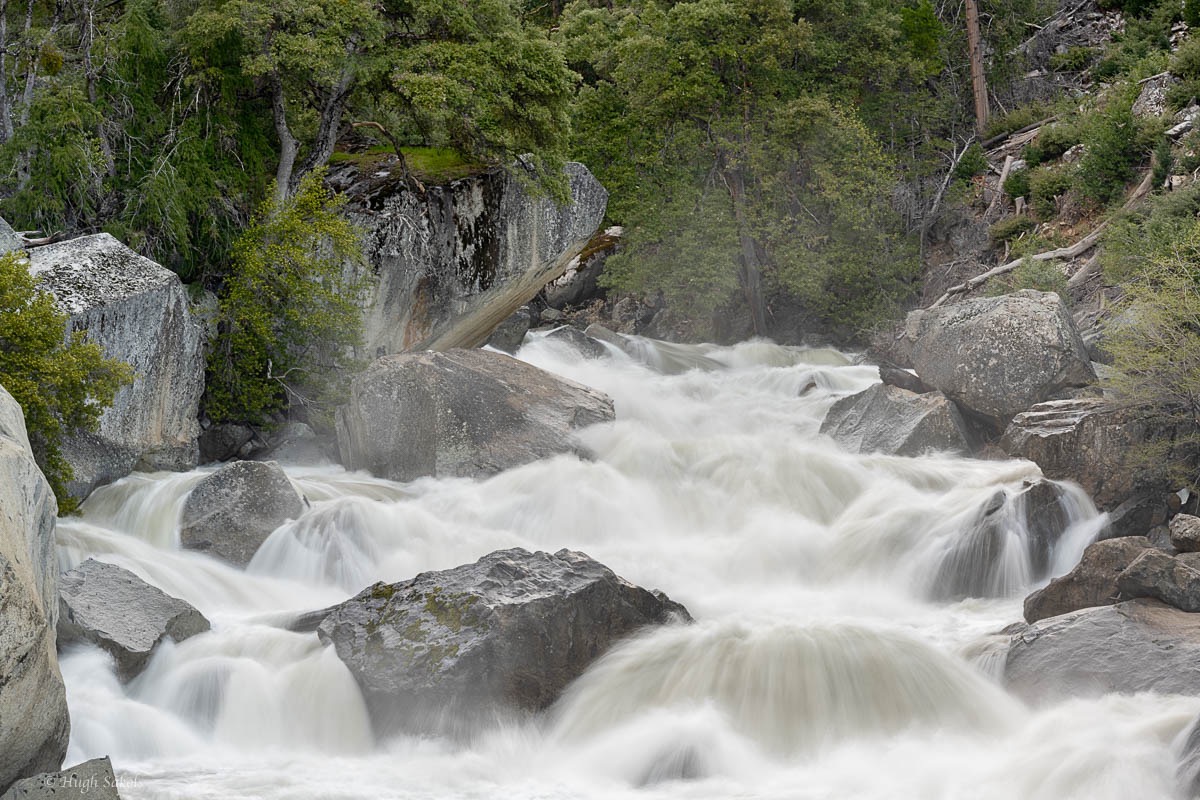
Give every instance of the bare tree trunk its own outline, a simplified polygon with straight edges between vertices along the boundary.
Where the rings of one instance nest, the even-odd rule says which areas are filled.
[[[353,78],[351,71],[347,68],[332,87],[321,110],[318,131],[309,152],[299,168],[294,170],[288,186],[289,196],[294,195],[302,178],[314,169],[327,163],[334,150],[341,128],[341,123]]]
[[[61,7],[56,6],[49,29],[44,37],[28,53],[28,62],[19,118],[19,126],[24,127],[29,124],[37,77],[37,69],[40,55],[45,45],[54,35],[61,20]],[[31,166],[34,150],[31,148],[21,153],[18,159],[17,170],[17,189],[22,190],[27,186],[31,176]],[[25,37],[28,45],[31,34],[34,1],[28,1],[25,23]]]
[[[978,9],[976,0],[966,0],[966,20],[968,36],[968,51],[975,111],[977,132],[982,135],[986,127],[989,115],[988,96],[983,66],[982,49]]]
[[[8,91],[8,67],[9,47],[7,19],[8,0],[0,0],[0,143],[6,143],[12,139],[14,132],[12,114],[12,108]]]
[[[287,121],[286,100],[281,80],[276,76],[272,83],[272,109],[274,124],[280,144],[280,153],[276,173],[275,199],[277,207],[281,207],[289,199],[299,143],[291,131]]]
[[[737,228],[740,248],[740,280],[751,316],[755,336],[766,336],[765,304],[762,289],[762,274],[757,245],[750,231],[745,206],[745,180],[740,168],[726,170],[726,182],[729,189]]]
[[[83,7],[83,31],[81,44],[87,96],[93,107],[98,105],[98,85],[100,69],[93,59],[92,52],[96,37],[95,0],[88,0]],[[115,157],[105,129],[103,116],[100,117],[95,131],[105,163],[105,172],[110,178],[115,176]]]

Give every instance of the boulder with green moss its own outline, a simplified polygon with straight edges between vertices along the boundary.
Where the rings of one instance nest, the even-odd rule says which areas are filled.
[[[473,564],[437,572],[427,572],[397,584],[376,583],[330,612],[317,629],[322,641],[333,645],[362,688],[378,730],[464,734],[486,720],[545,709],[598,657],[619,640],[644,627],[691,619],[687,611],[661,593],[634,586],[585,554],[564,549],[552,554],[516,548],[491,553]]]

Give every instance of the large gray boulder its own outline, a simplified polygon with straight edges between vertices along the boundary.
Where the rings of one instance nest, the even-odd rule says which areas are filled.
[[[573,432],[579,428],[614,419],[613,403],[607,396],[498,353],[480,350],[455,350],[444,353],[428,352],[381,357],[353,381],[350,400],[337,414],[338,443],[343,464],[351,469],[366,469],[384,478],[405,482],[423,476],[480,477],[574,449]]]
[[[374,288],[364,306],[365,354],[371,357],[411,350],[480,346],[498,325],[534,297],[547,284],[562,276],[596,232],[606,212],[608,193],[585,167],[575,162],[564,165],[571,199],[560,207],[551,196],[532,190],[520,164],[512,170],[495,170],[417,192],[388,170],[365,173],[351,164],[331,172],[330,182],[347,196],[349,218],[364,230],[365,265],[353,268],[374,279]]]
[[[0,796],[0,800],[65,800],[69,798],[86,798],[90,800],[120,800],[119,781],[114,773],[109,757],[104,757],[91,760],[61,771],[44,773],[17,782],[6,792]]]
[[[1117,583],[1123,597],[1130,598],[1153,598],[1181,610],[1194,613],[1200,611],[1200,570],[1195,569],[1183,561],[1159,550],[1147,550],[1139,555],[1118,577]]]
[[[1030,594],[1024,601],[1024,618],[1030,623],[1085,608],[1110,605],[1118,601],[1120,594],[1118,579],[1122,572],[1143,553],[1153,548],[1150,541],[1142,536],[1109,539],[1093,543],[1087,547],[1080,562],[1068,573],[1051,581],[1048,585]]]
[[[114,404],[102,414],[98,432],[80,434],[64,442],[63,453],[75,472],[68,489],[75,498],[84,498],[97,486],[114,481],[137,469],[187,470],[198,464],[198,408],[205,381],[200,324],[190,314],[185,290],[176,274],[137,254],[108,234],[97,234],[34,249],[30,253],[29,268],[43,289],[53,292],[59,308],[70,315],[70,331],[87,330],[89,341],[100,345],[106,355],[131,365],[136,374],[133,383],[117,392]]]
[[[1025,290],[999,297],[974,299],[948,306],[911,312],[908,327],[915,332],[911,361],[921,380],[961,405],[998,424],[1005,423],[1017,413],[1070,389],[1095,383],[1096,378],[1083,343],[1066,306],[1057,294]]]
[[[170,596],[123,568],[89,558],[74,569],[62,574],[59,587],[60,611],[57,630],[59,646],[86,641],[113,655],[120,677],[127,681],[140,673],[158,646],[167,638],[179,642],[210,629],[210,623],[198,610],[183,600]]]
[[[280,466],[274,462],[237,461],[227,465],[205,478],[192,489],[184,503],[180,519],[181,543],[185,548],[209,553],[235,565],[243,566],[249,563],[254,554],[269,535],[287,520],[298,518],[304,511],[305,503]]]
[[[1115,407],[1096,397],[1040,403],[1013,417],[1000,442],[1000,447],[1009,455],[1034,461],[1048,478],[1075,481],[1090,495],[1101,510],[1111,510],[1144,491],[1165,494],[1168,488],[1141,455],[1140,449],[1146,442],[1170,434],[1135,410]]]
[[[475,563],[440,572],[423,573],[408,581],[391,585],[378,583],[331,611],[317,629],[321,640],[332,644],[361,687],[380,730],[460,732],[495,714],[542,710],[555,701],[566,686],[618,640],[643,627],[690,619],[685,609],[661,594],[634,586],[582,553],[565,550],[552,554],[513,549],[491,553]]]
[[[940,392],[917,394],[902,388],[880,383],[860,393],[839,399],[828,411],[820,429],[821,433],[829,435],[843,447],[852,452],[880,452],[893,455],[916,456],[929,451],[952,451],[965,452],[969,449],[967,428],[957,407]]]
[[[0,792],[17,779],[60,768],[65,753],[69,731],[69,716],[55,648],[55,627],[57,620],[57,563],[54,546],[57,505],[47,482],[33,460],[20,405],[0,386]]]
[[[1178,551],[1188,553],[1200,552],[1200,517],[1187,514],[1178,514],[1170,520],[1169,529],[1171,545]]]
[[[1023,485],[1019,491],[1000,490],[978,508],[964,529],[949,543],[932,575],[931,592],[935,599],[956,600],[967,597],[989,597],[1004,596],[1016,588],[1017,574],[1026,575],[1035,580],[1043,579],[1052,565],[1053,552],[1061,536],[1070,524],[1066,494],[1059,485],[1042,480]],[[1019,573],[1014,571],[1014,559],[1022,564]]]
[[[1041,702],[1069,696],[1094,696],[1110,692],[1133,693],[1149,691],[1165,694],[1200,695],[1200,615],[1187,613],[1153,600],[1141,599],[1079,611],[1039,621],[1012,636],[1005,663],[1004,680],[1011,691],[1028,701]]]

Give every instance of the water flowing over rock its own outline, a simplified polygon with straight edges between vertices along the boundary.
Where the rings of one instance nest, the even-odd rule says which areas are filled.
[[[118,787],[119,783],[108,756],[91,760],[61,771],[44,773],[17,782],[7,792],[0,796],[0,800],[61,800],[77,797],[93,800],[121,800]]]
[[[976,512],[974,519],[950,544],[933,576],[932,593],[938,599],[1005,596],[1013,589],[1044,577],[1051,565],[1054,549],[1071,522],[1068,506],[1070,499],[1061,486],[1047,481],[1036,481],[1017,492],[999,491]]]
[[[140,673],[159,644],[168,637],[178,642],[211,629],[208,620],[196,609],[184,601],[170,596],[123,568],[89,558],[74,569],[62,574],[59,583],[60,612],[58,623],[58,642],[60,646],[81,641],[96,645],[112,655],[122,678],[128,680]]]
[[[906,326],[915,332],[911,362],[922,381],[961,405],[998,424],[1004,424],[1016,414],[1041,401],[1050,400],[1066,390],[1095,383],[1096,378],[1083,343],[1066,306],[1057,294],[1025,290],[999,297],[972,299],[955,305],[911,312]]]
[[[1075,481],[1090,495],[1101,509],[1112,509],[1136,494],[1150,489],[1164,494],[1168,488],[1148,474],[1145,466],[1139,462],[1137,451],[1139,446],[1162,433],[1134,410],[1113,408],[1100,399],[1086,398],[1041,403],[1014,417],[1000,441],[1000,447],[1011,456],[1032,460],[1049,479]]]
[[[1200,797],[1200,718],[1198,718],[1186,733],[1182,746],[1176,772],[1177,780],[1181,796],[1191,798]]]
[[[458,180],[447,186],[431,186],[422,195],[410,190],[403,181],[387,172],[366,177],[350,166],[332,172],[330,182],[348,195],[350,219],[366,230],[365,256],[377,283],[365,310],[365,353],[372,357],[410,350],[479,346],[506,317],[534,298],[544,286],[562,275],[598,229],[607,208],[607,192],[583,165],[569,162],[564,168],[570,187],[570,202],[560,207],[550,196],[534,194],[520,176],[502,169]]]
[[[615,418],[611,399],[602,394],[501,354],[478,350],[455,350],[444,353],[431,352],[395,355],[378,359],[353,381],[350,401],[337,414],[338,444],[343,463],[350,469],[365,469],[391,480],[408,481],[424,476],[482,477],[545,457],[574,450],[572,431]]]
[[[304,509],[304,502],[278,463],[238,461],[225,466],[196,485],[184,504],[180,521],[180,537],[184,548],[208,552],[235,565],[247,565],[259,547],[273,531],[286,521],[300,516]]]
[[[968,432],[958,409],[940,392],[919,394],[894,386],[879,384],[863,392],[840,399],[830,409],[821,427],[821,433],[831,435],[840,445],[853,452],[881,452],[894,455],[917,456],[929,451],[968,452]]]
[[[1190,614],[1149,599],[1139,599],[1102,607],[1086,609],[1037,622],[1012,637],[1004,672],[1005,681],[1010,690],[1028,701],[1039,702],[1069,696],[1093,696],[1108,692],[1131,693],[1151,691],[1163,694],[1200,694],[1200,615]]]
[[[584,554],[563,549],[552,554],[516,549],[492,552],[475,563],[440,572],[423,573],[404,583],[374,585],[332,611],[318,629],[322,641],[332,643],[363,689],[380,730],[465,730],[461,724],[512,711],[535,711],[548,707],[585,668],[618,640],[645,626],[691,620],[686,610],[663,595],[632,585]]]
[[[1118,576],[1141,554],[1152,548],[1150,541],[1143,536],[1114,538],[1093,543],[1086,549],[1080,562],[1069,573],[1053,580],[1045,587],[1030,594],[1024,601],[1024,617],[1028,623],[1086,608],[1113,604],[1119,600]]]
[[[54,546],[57,507],[49,485],[33,460],[21,408],[6,390],[0,387],[0,790],[6,789],[14,780],[58,768],[66,752],[69,720],[62,678],[57,661],[54,632],[57,619],[57,564]]]
[[[99,430],[68,439],[61,450],[76,474],[68,487],[73,497],[84,498],[97,486],[117,480],[135,470],[186,470],[198,463],[198,406],[205,382],[200,325],[189,311],[185,290],[176,274],[137,254],[108,234],[98,234],[33,249],[30,254],[30,270],[39,280],[41,287],[54,293],[59,308],[70,315],[70,331],[87,330],[89,341],[100,345],[106,355],[129,364],[136,371],[134,382],[117,393],[114,404],[101,417]]]

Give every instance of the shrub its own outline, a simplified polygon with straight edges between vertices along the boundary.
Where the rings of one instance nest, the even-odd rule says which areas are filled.
[[[1002,244],[1032,230],[1036,227],[1036,223],[1026,215],[1016,215],[999,221],[989,227],[989,238],[993,244]]]
[[[1134,174],[1136,165],[1145,153],[1147,145],[1142,139],[1139,128],[1124,98],[1118,98],[1105,109],[1091,118],[1084,137],[1085,151],[1077,169],[1076,186],[1082,198],[1100,204],[1107,203],[1119,194]]]
[[[1082,141],[1082,133],[1077,125],[1064,123],[1057,123],[1043,127],[1039,132],[1037,137],[1024,149],[1023,158],[1031,168],[1050,161],[1056,160],[1073,147]]]
[[[1047,105],[1035,103],[1031,105],[1019,107],[1008,113],[990,118],[983,135],[985,140],[1012,133],[1042,120],[1051,115],[1052,109]]]
[[[1018,267],[1009,273],[995,277],[989,280],[985,287],[985,293],[991,296],[1006,294],[1024,289],[1033,289],[1046,292],[1056,292],[1068,303],[1067,279],[1057,261],[1036,261],[1031,258],[1025,258]]]
[[[1096,50],[1089,47],[1078,46],[1069,48],[1065,53],[1056,53],[1050,57],[1050,68],[1055,71],[1072,72],[1082,71],[1088,67],[1095,58]]]
[[[982,147],[977,143],[973,143],[959,160],[954,169],[954,178],[961,180],[967,180],[986,171],[988,167],[988,161]]]
[[[341,394],[343,373],[355,364],[349,349],[362,341],[359,299],[365,286],[345,280],[344,266],[362,257],[357,231],[339,212],[343,201],[333,198],[323,186],[324,170],[316,170],[303,178],[295,196],[279,207],[268,201],[233,247],[231,274],[221,293],[219,334],[209,360],[205,408],[212,420],[263,424],[270,415],[290,406],[304,408],[311,416],[325,414]]]
[[[1057,202],[1058,198],[1070,191],[1073,184],[1072,176],[1066,169],[1039,168],[1032,171],[1029,177],[1029,199],[1031,207],[1039,219],[1045,220],[1054,216],[1057,212]]]
[[[1011,171],[1005,181],[1002,188],[1009,197],[1015,199],[1019,197],[1028,197],[1030,193],[1030,169],[1020,169],[1019,170]]]
[[[103,410],[112,404],[117,391],[134,377],[127,364],[104,357],[99,345],[87,342],[84,331],[66,336],[69,315],[58,311],[51,293],[39,290],[23,259],[12,253],[0,257],[0,383],[21,404],[34,457],[56,495],[61,513],[70,513],[78,504],[67,494],[66,485],[73,477],[73,470],[60,451],[62,438],[84,431],[96,430]]]
[[[1184,0],[1182,16],[1184,22],[1190,27],[1200,27],[1200,0]]]

